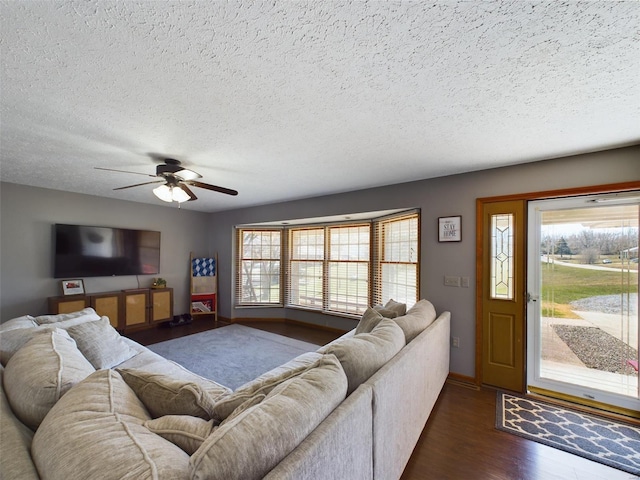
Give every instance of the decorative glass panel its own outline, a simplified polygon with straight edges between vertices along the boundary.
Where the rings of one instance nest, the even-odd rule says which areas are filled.
[[[513,214],[498,214],[491,217],[491,298],[495,299],[512,300],[514,293],[514,287],[513,283],[514,273],[514,264],[513,251],[514,235]]]

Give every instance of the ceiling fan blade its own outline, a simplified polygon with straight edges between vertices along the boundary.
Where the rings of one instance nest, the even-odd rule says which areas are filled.
[[[209,190],[215,191],[233,196],[238,195],[238,192],[235,190],[223,187],[208,184],[196,181],[191,180],[183,182],[189,185]]]
[[[163,183],[164,183],[164,180],[157,180],[155,181],[145,182],[143,183],[131,185],[123,187],[114,188],[113,190],[121,190],[136,187],[150,184]]]
[[[190,201],[197,200],[197,196],[192,192],[184,182],[180,182],[179,187],[188,194],[190,198],[188,201]]]
[[[137,172],[127,171],[120,170],[107,168],[99,167],[94,167],[94,169],[123,173],[126,173],[140,175],[152,177],[156,177],[156,175],[145,174]]]

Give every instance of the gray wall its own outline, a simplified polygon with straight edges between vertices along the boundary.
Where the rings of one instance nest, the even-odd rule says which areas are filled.
[[[252,317],[282,317],[334,327],[353,328],[355,321],[296,310],[264,309],[236,309],[232,307],[234,241],[233,230],[234,225],[400,208],[420,207],[422,212],[421,253],[421,297],[431,300],[438,311],[449,310],[452,314],[452,336],[460,337],[460,348],[452,349],[450,371],[470,377],[474,376],[475,360],[475,228],[475,204],[476,198],[640,180],[640,146],[509,167],[419,181],[398,185],[212,214],[210,224],[210,241],[217,249],[220,260],[220,295],[219,308],[221,316],[233,318]],[[437,243],[437,217],[462,215],[462,243]],[[471,288],[446,287],[443,283],[444,275],[469,276]]]
[[[60,295],[59,280],[52,278],[53,223],[80,224],[154,230],[161,232],[161,263],[159,276],[165,278],[169,287],[174,287],[174,313],[188,313],[189,271],[190,252],[204,256],[212,253],[206,238],[208,214],[188,211],[170,207],[142,204],[38,188],[2,183],[0,187],[0,317],[3,321],[26,314],[37,315],[47,313],[47,297]],[[97,277],[84,278],[85,292],[90,293],[151,286],[153,276],[139,276]]]
[[[255,317],[264,318],[285,318],[345,329],[356,326],[352,320],[289,309],[232,309],[234,237],[234,225],[400,208],[422,208],[422,230],[421,297],[430,299],[439,311],[452,311],[452,335],[460,338],[460,348],[452,349],[451,372],[473,377],[475,364],[475,198],[640,180],[640,146],[415,182],[398,185],[211,214],[192,212],[169,207],[141,204],[4,183],[0,185],[0,319],[4,320],[28,313],[38,315],[46,312],[46,297],[59,294],[59,283],[51,274],[52,223],[67,223],[114,226],[158,230],[162,232],[161,275],[174,290],[175,313],[188,312],[189,254],[208,255],[219,252],[219,315],[229,318]],[[462,243],[438,243],[436,229],[438,216],[462,215]],[[89,293],[138,287],[136,277],[85,278],[85,288]],[[444,287],[444,275],[470,276],[472,288]],[[150,286],[152,276],[140,276],[140,287]]]

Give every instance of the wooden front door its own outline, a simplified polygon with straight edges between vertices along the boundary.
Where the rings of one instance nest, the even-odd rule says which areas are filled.
[[[526,231],[525,200],[486,202],[478,200],[479,236],[481,240],[481,254],[479,258],[482,283],[478,292],[478,306],[481,311],[481,359],[479,363],[481,368],[479,376],[481,383],[522,393],[525,388],[525,309],[526,305],[525,288],[525,245]]]

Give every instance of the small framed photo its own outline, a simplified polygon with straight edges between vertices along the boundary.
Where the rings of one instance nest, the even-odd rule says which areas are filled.
[[[461,216],[453,216],[449,217],[438,217],[438,242],[461,242]]]
[[[61,282],[63,295],[72,295],[83,294],[85,293],[84,289],[83,280],[79,279],[75,279],[71,280],[64,280]]]

